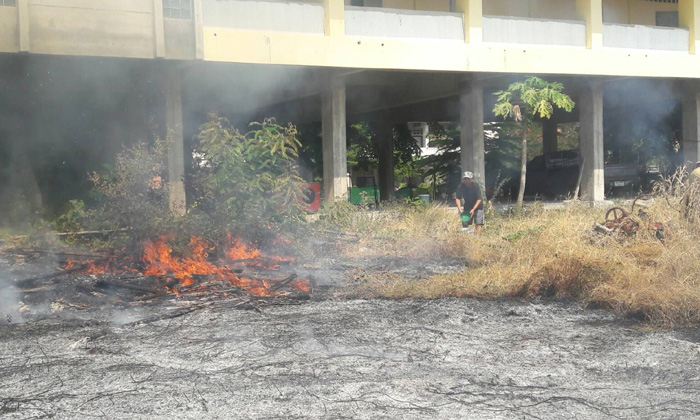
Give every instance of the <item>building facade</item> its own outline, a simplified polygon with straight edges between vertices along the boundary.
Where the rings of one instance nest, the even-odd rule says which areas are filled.
[[[170,179],[182,193],[173,197],[173,207],[183,207],[184,189],[180,182],[184,173],[183,152],[183,79],[214,72],[215,65],[235,64],[230,73],[245,79],[246,74],[264,72],[266,67],[298,75],[255,98],[255,105],[246,110],[250,115],[274,111],[298,120],[322,120],[323,132],[324,193],[328,199],[346,194],[347,166],[345,154],[345,128],[349,119],[370,117],[387,123],[457,119],[461,126],[462,167],[484,177],[484,122],[491,114],[483,99],[489,88],[515,75],[530,74],[546,75],[566,81],[576,99],[581,136],[580,149],[584,161],[583,196],[592,201],[604,200],[603,104],[606,87],[625,79],[663,80],[670,83],[682,104],[683,136],[683,160],[695,163],[700,157],[700,93],[696,82],[700,75],[700,0],[209,0],[0,0],[0,53],[7,57],[60,56],[72,58],[99,57],[153,62],[162,74],[166,125],[175,138],[170,158]],[[390,143],[379,148],[383,189],[393,186]]]

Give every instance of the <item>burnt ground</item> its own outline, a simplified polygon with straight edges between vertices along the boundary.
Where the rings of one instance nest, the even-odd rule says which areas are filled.
[[[700,418],[700,334],[697,329],[652,332],[631,320],[604,311],[583,309],[576,302],[527,302],[448,299],[429,301],[351,300],[342,295],[343,275],[356,269],[392,271],[419,279],[435,272],[461,269],[463,261],[432,262],[382,257],[354,259],[325,255],[284,268],[317,281],[316,291],[302,299],[295,295],[271,299],[236,297],[209,299],[169,298],[139,299],[140,290],[102,287],[109,277],[69,274],[57,280],[39,282],[17,296],[25,306],[23,321],[0,324],[0,419],[61,418],[82,419],[95,418],[120,419],[345,418],[370,419],[456,418],[497,419]],[[17,269],[35,276],[41,272],[28,262],[19,266],[3,261],[6,276],[17,276]],[[146,288],[153,279],[131,276],[129,284]]]

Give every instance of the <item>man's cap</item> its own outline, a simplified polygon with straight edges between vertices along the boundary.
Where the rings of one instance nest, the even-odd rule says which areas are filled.
[[[469,171],[467,171],[463,173],[463,178],[473,179],[474,177],[474,176],[473,172]]]

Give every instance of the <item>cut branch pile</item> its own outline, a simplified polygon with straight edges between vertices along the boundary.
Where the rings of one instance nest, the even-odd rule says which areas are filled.
[[[197,308],[219,303],[239,307],[256,307],[262,304],[279,304],[309,299],[312,292],[311,282],[299,278],[293,268],[294,260],[290,258],[264,256],[257,250],[248,247],[238,240],[233,241],[233,247],[214,255],[225,254],[226,258],[210,258],[208,251],[215,250],[199,238],[192,238],[187,255],[176,256],[163,239],[146,245],[142,258],[121,257],[118,252],[108,256],[87,253],[26,249],[3,250],[3,256],[17,257],[25,264],[25,258],[47,258],[58,262],[59,268],[47,274],[37,274],[15,279],[12,286],[24,299],[23,306],[30,300],[34,305],[51,299],[51,310],[75,309],[80,310],[102,308],[107,302],[117,307],[134,307],[174,303],[178,305],[175,312],[179,313],[184,305],[189,308]]]

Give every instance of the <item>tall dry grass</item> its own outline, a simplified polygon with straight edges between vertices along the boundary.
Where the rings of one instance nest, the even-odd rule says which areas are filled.
[[[594,222],[603,222],[605,211],[574,205],[558,210],[547,211],[536,205],[523,217],[489,217],[483,237],[476,237],[460,232],[456,210],[437,206],[419,210],[389,212],[372,216],[356,215],[358,222],[347,228],[362,226],[361,241],[344,249],[348,255],[389,255],[423,258],[463,257],[469,266],[461,272],[418,280],[380,273],[365,275],[362,281],[355,284],[355,291],[362,294],[394,298],[484,297],[491,298],[573,298],[618,312],[636,315],[658,325],[688,325],[700,323],[700,249],[697,222],[689,223],[680,215],[679,192],[683,191],[681,178],[657,189],[657,196],[648,207],[642,208],[646,218],[635,237],[602,236],[591,233]],[[665,240],[659,240],[653,230],[646,228],[648,222],[665,222]]]

